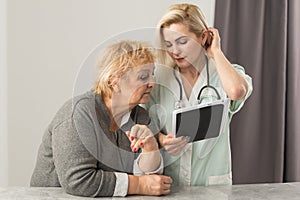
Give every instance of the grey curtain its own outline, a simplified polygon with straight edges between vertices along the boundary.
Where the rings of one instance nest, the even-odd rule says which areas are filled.
[[[300,181],[300,62],[300,0],[216,0],[215,27],[219,30],[222,40],[222,49],[232,63],[238,63],[244,66],[247,72],[253,79],[253,93],[241,111],[234,116],[231,126],[231,137],[233,168],[233,184],[248,183],[263,183]]]

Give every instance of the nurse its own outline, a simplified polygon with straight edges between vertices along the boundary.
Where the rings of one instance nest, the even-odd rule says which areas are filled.
[[[189,4],[172,5],[162,17],[158,24],[159,39],[160,43],[156,70],[155,74],[156,82],[156,88],[152,91],[150,101],[147,106],[152,115],[156,115],[157,123],[160,127],[163,134],[159,134],[159,141],[161,146],[166,150],[165,159],[165,174],[172,177],[174,185],[219,185],[232,184],[230,138],[229,127],[233,115],[240,110],[252,91],[252,78],[246,74],[244,68],[239,65],[230,63],[221,50],[220,41],[220,37],[217,29],[207,27],[203,14],[197,6]],[[223,130],[220,135],[216,138],[207,139],[187,144],[187,140],[183,137],[173,138],[171,132],[172,128],[171,119],[173,110],[180,107],[188,107],[200,103],[205,103],[212,102],[218,99],[226,99],[228,97],[231,101],[226,123]],[[199,95],[201,88],[208,83],[216,89],[206,89]]]

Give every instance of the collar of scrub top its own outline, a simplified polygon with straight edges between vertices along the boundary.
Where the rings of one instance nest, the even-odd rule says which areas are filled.
[[[201,103],[200,96],[201,98],[201,93],[202,93],[204,89],[211,89],[216,93],[218,101],[219,100],[221,99],[220,95],[216,89],[216,88],[210,85],[209,79],[209,65],[208,58],[209,57],[205,56],[206,60],[206,64],[207,80],[207,84],[203,86],[200,90],[199,95],[198,93],[197,99],[199,104]],[[183,100],[183,92],[182,85],[177,75],[176,74],[175,68],[174,66],[173,73],[173,74],[179,86],[180,91],[180,97],[178,101],[176,101],[175,105],[175,109],[178,109],[184,107]]]

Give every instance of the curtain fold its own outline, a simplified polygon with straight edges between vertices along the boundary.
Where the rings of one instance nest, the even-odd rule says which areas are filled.
[[[300,47],[299,49],[300,41],[299,37],[300,35],[300,22],[299,24],[300,16],[299,10],[300,8],[300,0],[290,0],[288,7],[288,44],[287,67],[287,99],[286,136],[286,149],[285,176],[285,181],[300,181],[300,147],[300,111],[299,106],[300,80]]]
[[[300,85],[299,80],[300,74],[299,51],[296,47],[300,44],[299,35],[299,12],[299,1],[295,0],[216,0],[216,6],[215,27],[219,30],[222,41],[222,49],[231,62],[241,64],[253,79],[253,93],[241,111],[234,116],[231,126],[231,135],[233,170],[233,183],[255,183],[300,181],[300,145],[297,145],[300,141],[300,105],[296,103],[300,96]]]

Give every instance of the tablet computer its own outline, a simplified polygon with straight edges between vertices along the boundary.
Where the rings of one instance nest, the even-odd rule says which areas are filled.
[[[173,111],[172,118],[172,132],[174,137],[187,136],[189,137],[189,142],[192,142],[210,138],[218,137],[223,129],[228,116],[228,111],[230,103],[230,99],[226,99],[224,100],[219,100],[211,103],[195,105],[190,107],[178,109]]]

